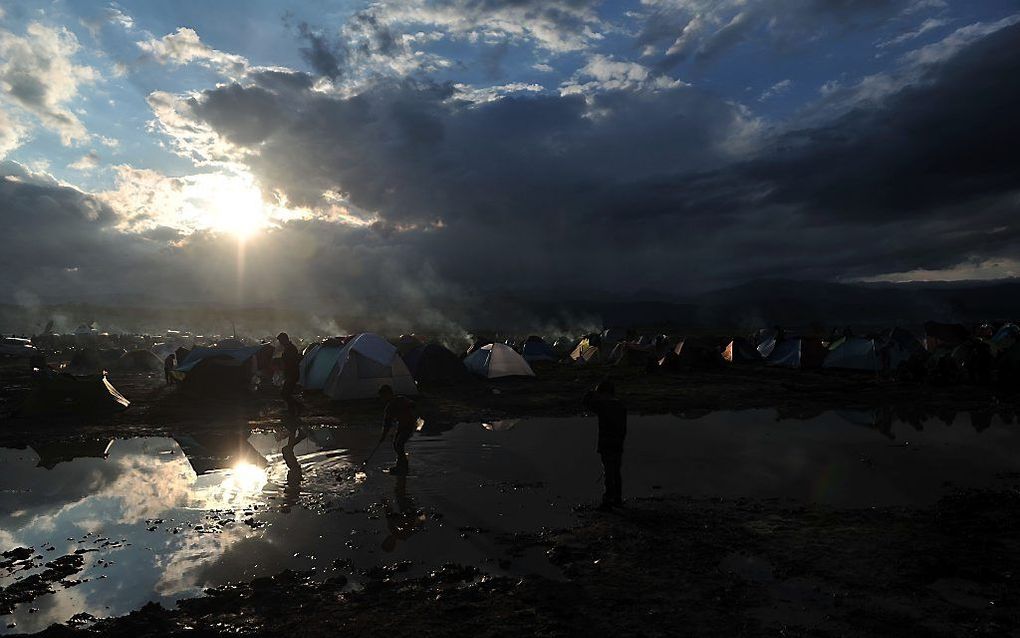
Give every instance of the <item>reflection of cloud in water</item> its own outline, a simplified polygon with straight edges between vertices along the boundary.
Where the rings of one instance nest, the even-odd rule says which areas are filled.
[[[162,574],[155,587],[155,591],[164,597],[189,592],[202,584],[196,581],[201,577],[200,570],[223,555],[229,548],[254,533],[239,521],[235,526],[226,528],[218,533],[190,534],[182,538],[182,545],[171,553],[158,557],[155,565]]]

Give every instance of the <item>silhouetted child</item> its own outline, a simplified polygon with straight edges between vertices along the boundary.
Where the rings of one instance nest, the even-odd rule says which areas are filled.
[[[408,461],[405,449],[406,443],[412,435],[417,425],[414,401],[404,396],[395,395],[392,388],[388,385],[384,385],[379,390],[379,397],[386,401],[383,429],[380,441],[384,440],[388,434],[391,427],[395,424],[396,428],[393,442],[393,446],[396,456],[396,464],[391,468],[390,473],[398,475],[405,475],[408,470]]]

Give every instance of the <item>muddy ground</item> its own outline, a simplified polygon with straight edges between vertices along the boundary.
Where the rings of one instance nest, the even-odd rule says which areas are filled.
[[[479,577],[475,569],[447,566],[417,580],[400,580],[400,566],[375,571],[365,589],[351,592],[342,576],[320,584],[307,575],[287,572],[272,578],[210,590],[207,597],[182,601],[173,611],[152,604],[123,618],[52,627],[41,635],[188,636],[200,635],[405,636],[681,636],[1013,636],[1020,635],[1020,592],[1017,581],[1020,558],[1020,491],[962,492],[943,499],[933,509],[879,509],[840,511],[771,501],[695,500],[678,497],[638,499],[614,513],[586,511],[578,528],[508,541],[520,548],[537,545],[545,548],[551,561],[561,566],[566,579]]]
[[[350,635],[365,636],[512,635],[925,636],[1020,636],[1020,477],[1011,477],[1012,491],[956,493],[929,509],[883,508],[843,510],[771,500],[706,500],[672,496],[638,499],[612,514],[583,510],[577,528],[505,540],[514,550],[540,546],[563,571],[564,579],[482,577],[472,568],[449,566],[420,579],[402,580],[400,564],[358,575],[370,583],[356,592],[340,577],[324,583],[295,572],[211,590],[207,597],[183,601],[173,610],[152,605],[123,618],[95,621],[85,617],[47,630],[44,635]],[[877,427],[893,417],[912,422],[933,416],[950,420],[959,412],[969,412],[975,424],[996,415],[1011,424],[1020,405],[1020,394],[1007,388],[962,386],[940,387],[898,382],[866,375],[779,370],[755,366],[651,376],[636,369],[540,367],[538,378],[425,389],[418,402],[428,427],[443,430],[460,422],[536,416],[577,415],[582,394],[610,374],[633,413],[698,416],[717,409],[776,408],[781,417],[806,418],[834,408],[874,409]],[[272,426],[283,418],[275,388],[241,399],[194,398],[162,386],[162,375],[110,375],[111,382],[134,403],[126,413],[110,418],[3,419],[0,423],[0,446],[58,437],[158,435],[215,428]],[[348,427],[378,427],[382,407],[374,400],[333,404],[312,394],[304,398],[303,422]],[[3,370],[0,397],[9,409],[28,383],[22,372]]]

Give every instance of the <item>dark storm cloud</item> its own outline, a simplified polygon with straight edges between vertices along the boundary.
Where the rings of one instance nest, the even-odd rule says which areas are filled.
[[[308,44],[300,49],[301,54],[315,72],[323,76],[335,79],[341,76],[347,63],[347,52],[342,43],[330,40],[327,36],[315,31],[306,23],[301,23],[298,27],[299,35]]]
[[[880,220],[889,214],[925,217],[933,209],[1020,188],[1020,158],[1015,151],[1020,140],[1020,119],[1010,114],[1020,113],[1020,48],[1020,26],[1013,25],[983,39],[936,68],[928,69],[917,84],[900,91],[879,108],[858,108],[825,127],[791,133],[779,140],[774,153],[748,167],[747,175],[777,183],[774,201],[811,203],[816,209],[859,219]]]
[[[738,107],[689,86],[659,91],[597,91],[589,96],[545,94],[474,104],[458,100],[450,87],[411,80],[378,82],[351,99],[264,85],[218,87],[198,96],[193,111],[230,140],[258,139],[260,153],[247,160],[265,185],[304,205],[321,204],[322,193],[341,193],[358,209],[379,215],[389,241],[400,237],[404,259],[427,262],[452,281],[474,284],[495,280],[510,286],[546,281],[571,284],[592,280],[614,287],[626,287],[638,272],[646,283],[673,289],[722,284],[761,275],[830,278],[871,275],[902,269],[945,266],[983,255],[1003,255],[1018,247],[1013,225],[1019,181],[1016,156],[1018,95],[1018,29],[1015,25],[979,42],[941,64],[927,67],[921,76],[882,102],[864,104],[827,123],[759,139],[752,120]]]

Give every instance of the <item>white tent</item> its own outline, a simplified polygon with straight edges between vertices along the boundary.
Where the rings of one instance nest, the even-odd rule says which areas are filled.
[[[880,362],[876,347],[875,340],[857,337],[849,337],[828,353],[823,364],[824,368],[855,370],[861,370],[874,372],[879,370]]]
[[[477,350],[464,359],[464,365],[473,373],[485,378],[496,378],[510,376],[535,376],[533,370],[524,358],[507,345],[498,343],[486,345]]]
[[[301,369],[301,384],[306,389],[320,389],[330,398],[340,400],[375,397],[382,385],[390,385],[396,394],[412,395],[417,393],[417,388],[403,360],[398,356],[396,348],[381,337],[370,333],[362,333],[341,346],[322,344],[309,350],[302,362]]]

